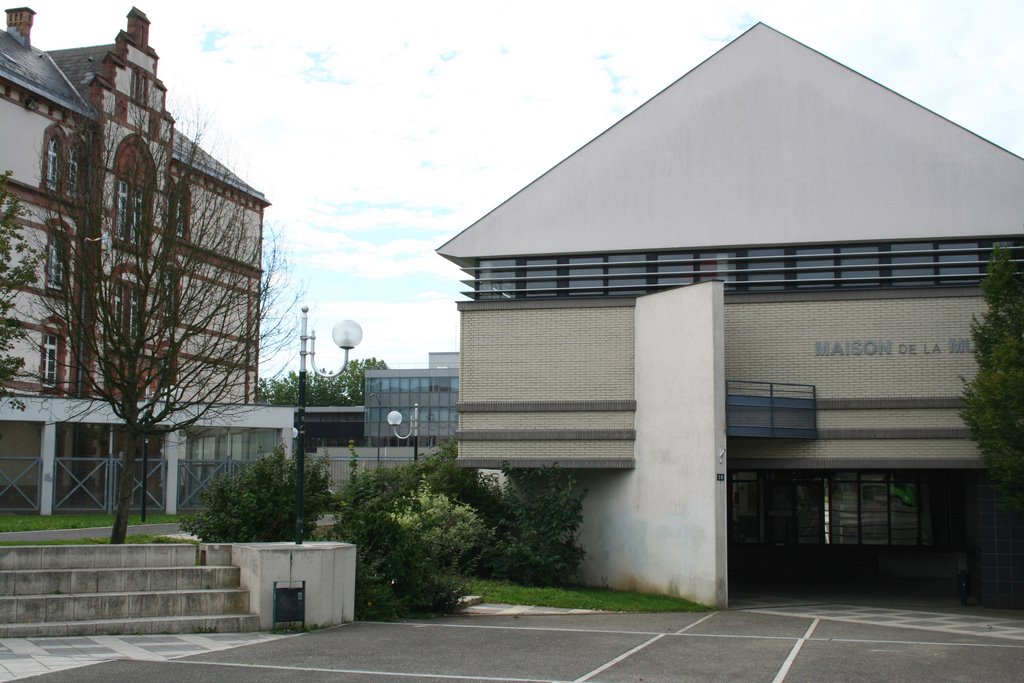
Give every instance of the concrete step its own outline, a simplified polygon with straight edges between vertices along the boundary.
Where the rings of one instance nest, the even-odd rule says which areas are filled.
[[[92,568],[170,567],[196,566],[196,546],[189,544],[132,544],[128,545],[31,546],[12,546],[0,549],[0,570],[22,570]]]
[[[122,619],[148,617],[239,615],[246,614],[249,609],[249,591],[237,588],[232,589],[172,590],[153,592],[119,592],[82,594],[0,596],[0,624],[8,625],[104,619]]]
[[[254,632],[260,630],[259,617],[253,614],[223,615],[131,618],[127,619],[103,619],[14,624],[0,624],[0,638],[59,637],[69,636],[182,633],[221,633]]]
[[[218,588],[238,588],[241,570],[232,566],[178,566],[180,567],[42,569],[0,570],[0,585],[3,593],[13,596],[30,595],[48,595],[82,593],[97,593]]]

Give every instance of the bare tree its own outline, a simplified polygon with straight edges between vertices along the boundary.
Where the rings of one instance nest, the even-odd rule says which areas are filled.
[[[279,332],[280,321],[266,322],[279,300],[283,262],[277,242],[269,251],[270,263],[264,260],[262,215],[266,200],[200,147],[201,137],[177,134],[170,116],[155,117],[141,111],[134,127],[86,118],[62,130],[67,160],[49,185],[45,286],[37,299],[42,319],[65,343],[66,372],[54,389],[110,409],[124,424],[123,465],[117,486],[117,509],[111,542],[124,543],[134,482],[134,465],[145,435],[183,429],[201,420],[222,416],[255,399],[261,332]]]

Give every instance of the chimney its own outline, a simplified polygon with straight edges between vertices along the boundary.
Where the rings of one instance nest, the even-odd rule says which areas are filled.
[[[144,13],[134,6],[127,16],[128,20],[127,27],[127,32],[133,39],[136,47],[141,49],[148,47],[148,34],[150,22]]]
[[[30,47],[30,34],[33,22],[35,12],[29,8],[26,7],[6,9],[7,19],[7,31],[11,35],[25,47]]]

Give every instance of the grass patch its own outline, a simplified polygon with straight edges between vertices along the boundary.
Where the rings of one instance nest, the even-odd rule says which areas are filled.
[[[27,515],[17,514],[5,515],[0,515],[0,532],[34,531],[99,527],[113,527],[115,516],[111,514],[71,514],[44,516],[36,514]],[[154,514],[147,514],[147,524],[178,523],[180,515]],[[129,519],[129,525],[141,524],[140,514],[130,514]]]
[[[84,545],[109,544],[109,537],[101,538],[67,539],[34,541],[0,541],[0,546],[42,546],[65,545]],[[174,537],[158,535],[141,534],[126,536],[126,543],[131,544],[193,543],[198,545],[198,541]]]
[[[577,609],[589,609],[618,612],[692,612],[707,611],[712,609],[679,597],[617,591],[606,589],[571,586],[565,587],[528,587],[506,582],[478,579],[471,581],[471,594],[481,596],[486,603],[541,606]]]

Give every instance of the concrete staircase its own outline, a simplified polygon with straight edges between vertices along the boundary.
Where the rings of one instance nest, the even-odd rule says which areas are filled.
[[[239,632],[259,630],[259,616],[249,613],[249,591],[239,588],[240,572],[236,566],[196,566],[196,547],[187,543],[140,545],[26,546],[0,547],[0,638],[90,635]]]

